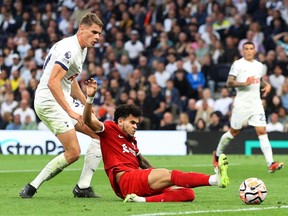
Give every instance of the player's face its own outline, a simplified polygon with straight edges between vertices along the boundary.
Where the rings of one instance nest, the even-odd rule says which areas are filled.
[[[85,47],[94,47],[95,45],[98,41],[99,40],[102,29],[103,28],[98,25],[94,24],[91,26],[84,26],[86,25],[81,26],[81,29],[83,33],[83,41],[85,45]]]
[[[129,136],[133,137],[137,129],[137,125],[139,122],[139,118],[137,117],[135,117],[131,115],[128,116],[128,117],[124,119],[125,118],[119,118],[118,120],[118,124],[119,126],[124,132],[125,133]]]
[[[248,61],[252,61],[253,60],[256,53],[256,51],[254,45],[250,44],[245,44],[247,45],[244,45],[243,49],[243,53],[244,59]]]

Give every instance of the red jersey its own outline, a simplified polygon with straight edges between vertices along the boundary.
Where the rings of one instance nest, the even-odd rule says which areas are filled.
[[[135,137],[130,137],[123,133],[123,132],[115,122],[111,121],[105,121],[104,124],[104,131],[98,134],[100,138],[102,156],[104,164],[104,168],[113,189],[118,196],[120,195],[120,190],[116,181],[116,174],[122,171],[129,171],[139,169],[139,163],[137,157],[139,151]]]

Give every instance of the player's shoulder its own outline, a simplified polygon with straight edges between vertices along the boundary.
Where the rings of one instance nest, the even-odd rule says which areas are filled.
[[[69,51],[73,53],[77,53],[81,51],[76,35],[74,35],[69,37],[68,37],[61,40],[56,44],[54,45],[56,45],[58,50],[62,52]]]

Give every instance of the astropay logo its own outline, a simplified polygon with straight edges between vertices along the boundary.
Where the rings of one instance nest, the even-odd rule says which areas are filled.
[[[10,139],[0,140],[0,154],[4,154],[4,155],[8,154],[21,155],[25,154],[30,155],[39,155],[43,154],[52,155],[56,155],[61,153],[65,151],[61,145],[57,145],[54,141],[48,140],[44,141],[43,143],[35,144],[25,144],[20,142],[19,140],[10,138],[12,139]]]

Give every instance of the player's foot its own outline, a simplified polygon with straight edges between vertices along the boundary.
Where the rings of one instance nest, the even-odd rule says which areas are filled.
[[[213,151],[213,164],[215,173],[218,173],[218,158],[220,158],[216,156],[216,151]]]
[[[279,170],[283,168],[284,167],[284,163],[282,162],[273,162],[269,167],[268,172],[271,173],[276,172],[274,171]]]
[[[135,194],[130,194],[126,195],[126,196],[123,202],[125,203],[128,202],[145,202],[145,198],[143,197],[138,196]]]
[[[83,189],[79,188],[78,183],[74,188],[72,192],[73,192],[74,197],[83,198],[100,198],[100,196],[95,193],[92,188],[92,187],[85,188]]]
[[[23,198],[32,198],[33,196],[37,191],[37,189],[31,185],[30,184],[26,184],[28,185],[25,185],[23,189],[19,192],[20,197]]]
[[[226,188],[229,184],[229,179],[227,171],[228,169],[228,162],[227,158],[225,154],[221,154],[219,157],[218,164],[218,169],[217,180],[217,184],[219,187]]]

